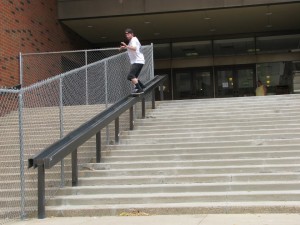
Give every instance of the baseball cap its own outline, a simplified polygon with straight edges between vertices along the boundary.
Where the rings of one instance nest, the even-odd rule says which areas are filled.
[[[129,28],[128,27],[125,31],[125,33],[129,33],[133,34],[133,30]]]

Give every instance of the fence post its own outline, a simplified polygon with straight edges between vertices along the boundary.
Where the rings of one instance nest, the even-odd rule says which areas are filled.
[[[86,105],[90,104],[89,103],[88,92],[88,72],[87,63],[88,65],[87,56],[87,50],[85,50],[85,67],[86,65],[85,69],[86,81]]]
[[[60,101],[59,108],[60,126],[60,137],[61,139],[64,135],[64,124],[63,107],[63,82],[62,77],[60,77],[59,90],[59,95]],[[65,182],[64,169],[64,159],[62,159],[61,162],[61,182],[60,186],[63,187],[64,187]]]
[[[106,108],[108,108],[108,84],[107,69],[107,61],[104,62],[104,63],[105,83],[105,100]],[[110,134],[109,129],[109,125],[107,125],[106,128],[106,142],[107,146],[109,144]]]
[[[154,78],[154,60],[153,47],[153,43],[151,43],[151,68],[150,66],[151,70],[150,77],[151,79]]]
[[[24,139],[23,120],[23,109],[24,105],[23,98],[23,92],[22,89],[19,93],[18,98],[18,103],[19,107],[18,108],[19,129],[19,133],[20,153],[20,195],[21,195],[20,204],[21,208],[20,213],[21,220],[25,218],[25,178],[24,171],[25,167],[24,162]]]
[[[23,53],[19,52],[19,65],[20,79],[19,77],[20,81],[21,87],[23,87],[23,61],[22,54]]]

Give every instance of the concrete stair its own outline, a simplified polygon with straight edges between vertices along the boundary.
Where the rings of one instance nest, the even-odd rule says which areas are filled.
[[[123,212],[138,211],[153,214],[231,213],[300,213],[300,95],[279,95],[273,96],[167,101],[159,102],[157,109],[148,114],[146,119],[135,120],[135,131],[125,131],[120,134],[120,143],[116,145],[108,145],[102,153],[102,163],[84,163],[80,165],[79,182],[78,187],[64,187],[57,194],[47,202],[46,212],[47,216],[91,216],[118,215]]]

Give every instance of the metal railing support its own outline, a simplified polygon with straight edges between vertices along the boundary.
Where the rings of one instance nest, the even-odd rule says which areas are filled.
[[[54,143],[35,156],[28,159],[28,167],[38,168],[38,218],[41,219],[45,218],[45,169],[50,169],[68,155],[71,154],[72,172],[72,186],[78,186],[78,147],[88,140],[94,135],[96,135],[96,153],[97,161],[100,161],[101,155],[101,130],[114,120],[115,120],[115,142],[119,144],[119,117],[129,109],[130,111],[130,126],[133,130],[133,108],[139,101],[137,97],[128,96],[113,105],[114,106],[105,110],[64,137],[55,143]],[[152,82],[152,89],[148,90],[144,90],[150,94],[165,78],[155,78]],[[145,97],[141,95],[142,99],[142,110],[143,118],[145,118]]]
[[[118,116],[115,120],[115,143],[118,144],[119,142],[119,118]]]
[[[133,113],[133,107],[134,106],[130,107],[129,114],[129,120],[130,126],[130,130],[133,130],[134,128]]]
[[[164,99],[163,88],[163,84],[160,84],[159,88],[160,94],[160,98],[162,102]]]
[[[77,154],[78,149],[77,149],[73,151],[71,155],[72,165],[72,186],[77,186],[78,182],[78,163],[77,165],[78,161]]]
[[[145,107],[146,109],[145,104],[145,98],[143,97],[141,102],[142,106],[142,117],[144,120],[146,113]]]
[[[38,218],[40,219],[44,219],[45,217],[45,168],[44,164],[40,164],[42,165],[38,165]]]
[[[155,90],[153,90],[152,93],[152,109],[155,109]]]
[[[101,129],[96,135],[96,162],[99,163],[100,163],[101,159]]]

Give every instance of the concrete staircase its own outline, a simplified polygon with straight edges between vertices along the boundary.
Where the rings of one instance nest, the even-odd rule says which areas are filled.
[[[47,202],[46,212],[47,216],[91,216],[118,215],[124,213],[141,212],[149,214],[182,214],[205,213],[300,213],[300,95],[278,95],[273,96],[209,99],[160,102],[156,110],[147,115],[147,119],[142,119],[135,122],[135,130],[121,133],[119,145],[108,145],[103,154],[102,164],[87,163],[81,164],[79,176],[79,187],[66,187],[60,190],[56,196]]]

